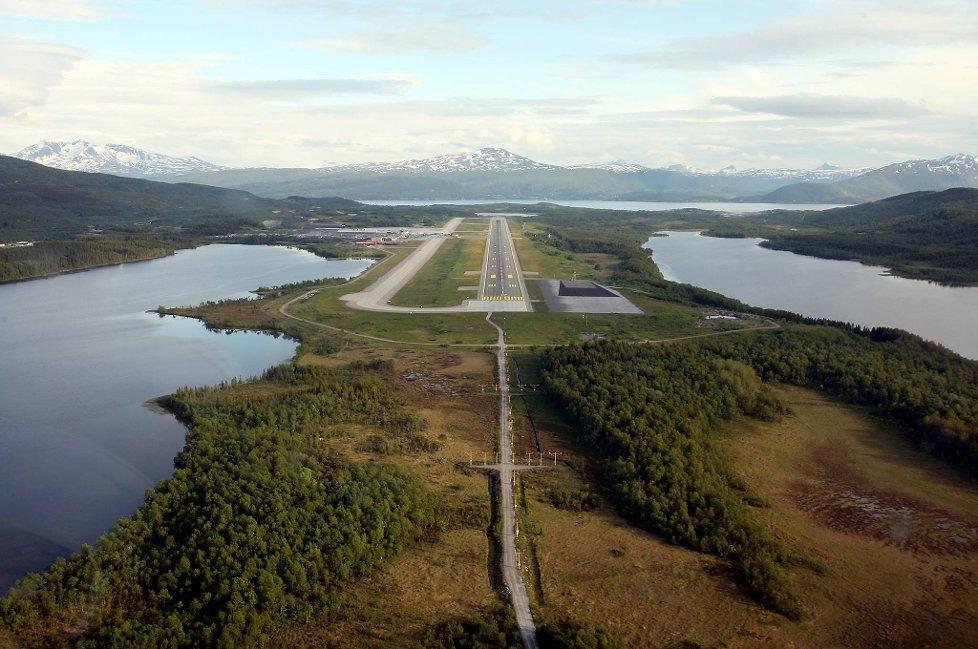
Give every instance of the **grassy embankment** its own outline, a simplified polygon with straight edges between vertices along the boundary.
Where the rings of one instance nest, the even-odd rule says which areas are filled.
[[[343,283],[324,282],[314,298],[291,305],[289,313],[312,323],[286,317],[279,312],[280,307],[298,295],[311,289],[307,286],[262,300],[237,300],[206,304],[195,307],[165,308],[162,313],[200,318],[208,325],[218,328],[249,328],[280,331],[322,339],[330,344],[335,341],[382,343],[378,338],[417,344],[437,345],[455,342],[477,346],[495,341],[481,314],[417,314],[380,313],[350,309],[339,297],[364,289],[413,251],[414,246],[398,246],[390,250],[390,255],[372,266],[358,277]]]

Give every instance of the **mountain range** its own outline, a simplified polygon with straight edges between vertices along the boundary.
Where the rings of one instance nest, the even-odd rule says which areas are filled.
[[[934,160],[913,160],[894,164],[860,174],[854,177],[827,183],[805,182],[790,184],[768,193],[749,198],[760,202],[807,203],[859,203],[917,191],[939,191],[956,187],[978,187],[978,162],[974,156],[963,154],[957,154]]]
[[[63,169],[96,172],[174,182],[191,182],[247,191],[268,198],[340,196],[364,200],[434,200],[577,199],[659,201],[733,201],[779,203],[859,203],[913,191],[947,189],[953,187],[978,187],[978,162],[973,155],[958,154],[935,160],[913,160],[875,169],[845,169],[825,164],[813,170],[738,168],[730,166],[713,172],[680,165],[655,168],[620,160],[607,163],[566,166],[541,163],[500,148],[484,148],[477,151],[401,161],[332,165],[315,168],[226,168],[195,158],[176,158],[121,145],[101,145],[77,141],[39,143],[16,153],[16,157]]]
[[[104,173],[129,177],[148,177],[217,171],[224,168],[194,157],[175,157],[118,144],[95,144],[81,139],[70,142],[46,141],[29,146],[14,154],[15,157],[64,170]]]
[[[260,197],[238,190],[184,183],[166,183],[107,174],[61,170],[0,154],[0,241],[51,238],[104,229],[120,232],[193,233],[198,235],[223,234],[270,219],[280,220],[307,214],[322,214],[336,208],[363,207],[351,201],[327,198],[278,200]]]

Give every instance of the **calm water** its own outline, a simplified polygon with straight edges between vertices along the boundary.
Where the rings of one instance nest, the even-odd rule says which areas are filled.
[[[590,209],[664,211],[691,208],[741,214],[780,209],[791,210],[821,210],[844,206],[843,205],[817,204],[740,203],[716,202],[656,202],[634,201],[579,200],[540,199],[449,200],[359,200],[363,203],[377,205],[393,205],[426,206],[438,204],[447,205],[483,205],[491,203],[507,203],[527,205],[534,205],[541,202],[547,202],[570,207],[578,207]]]
[[[690,232],[670,232],[667,237],[652,237],[645,246],[653,249],[653,258],[668,279],[708,288],[755,306],[784,309],[814,317],[823,317],[865,325],[898,327],[939,342],[967,357],[978,358],[978,288],[949,288],[926,282],[884,275],[885,269],[847,261],[826,260],[758,247],[759,239],[726,239],[706,237]]]
[[[237,376],[251,376],[291,357],[296,346],[290,340],[252,332],[210,333],[197,321],[144,313],[159,305],[190,305],[206,300],[248,296],[250,289],[322,277],[348,277],[360,273],[370,262],[358,260],[326,260],[295,248],[213,244],[167,258],[0,286],[0,581],[0,593],[26,571],[44,568],[56,557],[77,549],[81,543],[94,541],[121,516],[129,513],[141,502],[145,489],[171,474],[173,457],[182,446],[185,430],[172,416],[149,410],[143,402],[185,385],[206,385]]]

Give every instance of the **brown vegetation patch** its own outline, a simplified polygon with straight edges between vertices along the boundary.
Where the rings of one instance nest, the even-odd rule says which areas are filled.
[[[462,359],[461,355],[452,353],[443,353],[433,355],[432,362],[442,368],[455,367],[462,364]]]
[[[866,536],[920,555],[942,555],[972,553],[978,551],[978,521],[936,506],[923,500],[896,491],[875,486],[857,474],[845,459],[839,457],[833,450],[823,445],[814,452],[813,461],[806,470],[807,475],[789,484],[789,495],[794,503],[824,525],[838,531]]]

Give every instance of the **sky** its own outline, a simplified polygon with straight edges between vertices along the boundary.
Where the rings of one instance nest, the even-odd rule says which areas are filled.
[[[354,0],[0,0],[0,151],[10,153],[44,139],[126,144],[172,155],[191,155],[228,166],[314,167],[329,164],[406,159],[498,146],[549,164],[571,164],[625,160],[653,166],[685,164],[710,170],[726,166],[811,168],[826,162],[848,167],[866,167],[960,152],[978,154],[978,0],[781,0],[483,0],[479,2]]]

